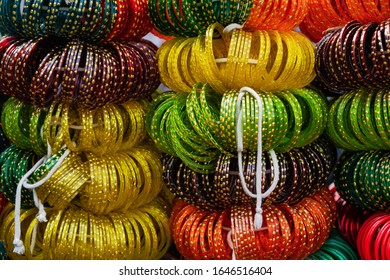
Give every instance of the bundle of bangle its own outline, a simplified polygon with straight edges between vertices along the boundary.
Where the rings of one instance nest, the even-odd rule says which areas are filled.
[[[252,1],[247,0],[233,1],[213,1],[209,2],[205,1],[199,1],[197,2],[185,0],[149,0],[149,10],[154,29],[159,33],[167,36],[182,37],[193,37],[198,35],[204,33],[208,26],[213,23],[218,22],[224,26],[233,23],[243,24],[247,18],[252,8]]]
[[[390,157],[390,152],[380,150],[379,151],[375,151],[352,153],[345,152],[336,164],[334,175],[334,180],[337,190],[342,198],[353,205],[370,210],[375,211],[390,212],[389,202],[390,204],[390,186],[386,175],[388,171],[388,161]]]
[[[312,41],[317,42],[322,38],[326,30],[345,25],[348,21],[356,20],[364,24],[372,22],[380,22],[386,20],[390,17],[390,6],[387,0],[348,0],[342,1],[312,0],[308,2],[308,11],[307,15],[299,26],[301,31],[311,39]]]
[[[337,212],[338,212],[337,220],[336,224],[338,232],[339,232],[343,239],[347,241],[349,245],[356,249],[357,239],[358,234],[363,224],[373,213],[371,211],[356,207],[344,201],[343,205],[337,204],[338,208]]]
[[[193,104],[190,98],[193,94],[174,94],[167,92],[156,99],[151,103],[146,116],[146,125],[149,135],[154,141],[160,150],[168,154],[178,156],[184,161],[186,165],[200,173],[207,173],[215,168],[215,161],[221,151],[215,148],[209,142],[214,139],[209,131],[207,130],[209,138],[205,138],[204,133],[204,127],[200,130],[195,130],[194,125],[199,128],[196,117],[192,119],[190,113],[199,114],[208,110],[207,113],[215,115],[218,111],[217,107],[218,102],[213,102],[209,104],[203,104],[206,106],[200,113],[195,105],[200,106],[199,103]],[[209,95],[208,97],[213,101],[213,96]],[[198,90],[194,87],[194,91]]]
[[[166,185],[175,196],[187,202],[207,210],[220,210],[233,205],[248,204],[255,204],[255,200],[247,195],[241,187],[238,174],[237,157],[221,154],[218,160],[213,174],[200,174],[185,166],[179,158],[167,155],[163,156],[163,174]],[[320,139],[302,148],[301,148],[277,155],[280,173],[279,181],[274,191],[264,200],[264,204],[278,204],[285,203],[294,204],[317,191],[325,184],[336,162],[336,152],[334,147],[330,145],[324,139]],[[244,175],[251,191],[257,193],[254,189],[256,162],[256,153],[243,153],[243,167]],[[263,152],[263,175],[262,190],[263,194],[270,187],[274,177],[273,162],[268,152]]]
[[[284,152],[296,147],[303,147],[317,139],[323,132],[325,128],[328,114],[327,101],[321,95],[321,94],[310,88],[293,89],[277,92],[273,94],[259,92],[263,102],[263,121],[262,130],[263,150],[269,150],[274,149],[279,152]],[[230,104],[236,104],[238,93],[236,90],[224,93],[221,104],[220,113],[220,126],[221,128],[219,137],[222,147],[231,152],[237,149],[236,144],[236,107]],[[244,150],[254,151],[257,146],[257,121],[259,114],[255,98],[248,96],[243,102],[243,139]]]
[[[166,92],[160,95],[151,103],[146,114],[146,124],[149,135],[155,142],[158,148],[165,153],[180,157],[187,166],[200,173],[206,173],[215,168],[215,162],[220,153],[232,154],[237,150],[236,137],[236,106],[238,91],[232,91],[226,92],[221,99],[208,85],[196,83],[191,93],[174,94],[173,92]],[[311,89],[292,89],[273,94],[259,93],[264,102],[262,134],[263,150],[269,150],[274,149],[279,152],[285,152],[296,147],[304,147],[319,137],[324,131],[327,118],[327,103],[321,94]],[[257,125],[259,114],[256,99],[248,95],[243,101],[243,142],[245,151],[257,151]]]
[[[387,124],[389,118],[388,113],[388,100],[390,100],[390,91],[386,89],[361,89],[352,91],[339,97],[332,105],[329,112],[328,123],[325,131],[331,141],[337,146],[346,150],[353,151],[376,150],[390,150],[390,128]]]
[[[357,20],[363,23],[376,22],[380,22],[389,18],[390,16],[390,5],[388,1],[384,0],[367,0],[369,1],[363,0],[345,0],[346,4],[348,8],[349,13],[351,14],[352,18]]]
[[[47,36],[54,36],[68,39],[77,38],[92,42],[99,42],[103,40],[112,40],[119,41],[138,40],[147,34],[152,27],[150,18],[148,14],[147,0],[134,0],[130,1],[118,0],[107,1],[102,3],[95,0],[91,0],[87,1],[83,0],[61,3],[61,1],[53,0],[48,1],[36,0],[16,1],[5,0],[1,2],[1,10],[0,29],[3,34],[15,35],[28,38]]]
[[[320,41],[324,34],[327,30],[332,28],[341,26],[345,24],[353,19],[347,6],[345,1],[335,0],[337,1],[319,0],[311,0],[307,2],[308,6],[307,16],[305,17],[299,27],[302,33],[306,35],[314,42]],[[358,12],[360,7],[356,6],[354,7]]]
[[[336,230],[332,230],[332,231],[329,237],[321,247],[320,249],[307,257],[306,260],[357,260],[360,258],[355,251],[340,235]]]
[[[295,31],[259,31],[249,32],[238,28],[231,31],[225,30],[221,24],[215,23],[207,28],[205,35],[201,34],[196,38],[177,38],[166,41],[157,51],[158,65],[162,83],[169,88],[177,92],[185,92],[192,88],[195,82],[209,83],[212,88],[220,94],[232,89],[239,89],[246,85],[256,90],[271,91],[273,92],[293,88],[301,88],[309,84],[315,77],[314,65],[315,61],[313,44],[303,35]]]
[[[127,151],[119,152],[115,154],[98,157],[90,153],[86,154],[86,167],[90,180],[84,184],[78,195],[78,199],[75,203],[88,212],[98,214],[106,214],[113,211],[125,212],[129,209],[135,209],[150,202],[158,195],[162,188],[163,183],[162,176],[162,167],[159,155],[153,151],[144,147],[138,147]]]
[[[11,202],[14,203],[15,201],[16,188],[20,180],[24,175],[34,164],[38,160],[36,155],[33,152],[24,150],[18,148],[13,144],[3,152],[0,156],[0,164],[1,168],[0,179],[0,193]],[[31,190],[23,188],[21,194],[21,206],[27,208],[35,206],[33,196]]]
[[[363,224],[359,231],[357,238],[357,249],[360,255],[363,260],[390,260],[390,219],[390,215],[385,213],[375,213],[366,220]]]
[[[14,209],[13,205],[9,204],[6,208],[1,221],[0,232],[0,239],[4,241],[4,244],[8,252],[9,258],[15,260],[24,260],[28,259],[35,260],[41,260],[43,257],[42,251],[43,237],[46,227],[46,223],[39,223],[36,216],[38,211],[35,207],[28,209],[22,209],[21,215],[20,219],[22,228],[22,234],[21,239],[25,240],[24,244],[26,248],[24,255],[18,254],[13,252],[12,250],[14,246],[13,244],[14,232]],[[51,211],[52,210],[48,209],[48,216],[51,216]]]
[[[263,1],[257,0],[253,0],[253,6],[249,15],[243,27],[247,30],[281,30],[285,31],[292,30],[302,22],[308,12],[308,9],[310,1],[304,0],[289,0],[277,1],[267,0]]]
[[[130,101],[120,104],[108,104],[100,108],[92,110],[82,109],[78,109],[70,104],[53,103],[48,110],[35,107],[30,104],[26,104],[14,98],[9,98],[4,105],[2,113],[2,119],[6,136],[17,146],[23,149],[33,150],[37,155],[44,156],[47,152],[47,144],[49,144],[53,152],[58,152],[65,143],[72,152],[86,151],[90,151],[98,155],[109,153],[114,153],[120,150],[127,150],[141,143],[147,135],[144,118],[145,112],[145,105],[137,101]]]
[[[386,40],[390,30],[390,19],[379,23],[372,22],[367,24],[363,24],[353,21],[325,35],[318,44],[316,50],[316,62],[315,69],[317,73],[317,80],[320,85],[329,91],[337,94],[341,94],[359,88],[382,88],[389,85],[390,79],[388,65],[390,58],[386,49]]]
[[[145,139],[146,135],[145,122],[144,123],[145,107],[141,102],[135,101],[128,101],[121,104],[107,104],[102,107],[92,110],[72,107],[68,104],[62,105],[62,111],[50,110],[45,120],[43,127],[43,137],[47,139],[48,143],[53,146],[58,147],[59,135],[62,135],[62,140],[70,150],[75,152],[88,151],[97,155],[101,155],[109,153],[114,153],[120,150],[127,150],[139,144]],[[54,125],[49,121],[56,119],[58,112],[59,125]],[[58,105],[54,104],[49,108],[51,109]]]
[[[237,259],[304,259],[320,247],[328,237],[336,217],[335,213],[336,205],[329,190],[325,187],[315,194],[293,206],[286,204],[264,206],[264,227],[255,232],[253,221],[253,207],[247,205],[235,206],[219,211],[209,212],[179,200],[174,205],[170,220],[170,224],[176,248],[185,259],[232,259],[232,248]]]
[[[26,42],[14,37],[4,37],[0,42],[0,53],[1,71],[9,74],[0,76],[0,89],[8,95],[13,96],[27,103],[31,103],[39,107],[48,107],[54,101],[60,101],[64,103],[73,102],[77,108],[95,109],[109,103],[122,103],[131,99],[148,97],[155,91],[160,84],[155,54],[158,48],[150,42],[145,40],[125,43],[109,42],[102,45],[93,45],[76,40],[72,40],[67,43],[59,43],[54,47],[50,47],[49,38],[34,39]]]
[[[161,207],[160,203],[153,202],[137,209],[121,213],[112,212],[107,215],[95,215],[79,208],[72,207],[53,213],[47,224],[43,239],[43,255],[44,259],[66,259],[83,260],[100,259],[104,260],[109,259],[159,259],[166,253],[172,242],[169,226],[169,218],[165,212]]]

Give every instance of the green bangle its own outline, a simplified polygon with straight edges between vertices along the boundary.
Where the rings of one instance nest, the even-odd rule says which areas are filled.
[[[349,129],[347,117],[351,115],[346,113],[351,111],[351,106],[352,105],[348,106],[355,94],[351,93],[341,97],[341,101],[338,105],[335,118],[337,119],[336,125],[336,129],[341,136],[345,142],[349,143],[350,147],[350,150],[365,150],[369,144],[362,142],[366,139],[363,134],[362,137],[360,135],[360,139],[356,139],[356,138],[353,132],[353,129]]]
[[[373,94],[371,90],[367,95],[367,93],[363,95],[362,100],[362,105],[360,113],[360,119],[362,122],[360,126],[368,141],[375,147],[383,148],[384,144],[383,143],[375,131],[372,121],[371,110],[371,99]]]
[[[324,131],[327,118],[326,105],[323,99],[316,94],[316,92],[308,89],[304,89],[300,90],[292,90],[293,93],[298,100],[301,106],[302,110],[302,116],[303,122],[301,131],[295,147],[302,147],[312,142],[320,136]]]
[[[1,117],[1,121],[4,132],[8,139],[9,139],[19,147],[23,149],[30,149],[29,126],[29,119],[33,110],[31,105],[24,104],[15,98],[10,98],[4,103]]]
[[[168,108],[170,108],[173,102],[172,99],[173,94],[167,93],[160,96],[151,103],[148,110],[146,114],[146,122],[147,126],[146,127],[149,135],[154,141],[157,147],[162,151],[166,153],[172,155],[176,155],[169,142],[167,145],[167,135],[164,133],[161,135],[162,126],[164,126],[166,121],[165,112]]]
[[[275,131],[276,129],[274,140],[275,141],[274,146],[275,147],[279,146],[282,141],[284,136],[287,134],[288,128],[288,117],[287,113],[286,108],[280,98],[273,94],[271,94],[272,101],[275,108]],[[268,148],[265,144],[264,149],[270,149],[274,147],[269,146]]]
[[[351,150],[351,148],[349,144],[342,139],[336,129],[337,118],[336,120],[337,114],[336,114],[338,106],[341,101],[340,97],[339,99],[338,97],[332,104],[329,111],[327,123],[327,129],[326,127],[325,133],[330,140],[338,147],[347,150]],[[354,127],[353,123],[351,127]]]
[[[390,140],[387,136],[386,130],[385,126],[386,120],[384,117],[384,113],[385,107],[383,107],[383,102],[382,102],[385,95],[385,89],[375,90],[375,97],[371,100],[371,104],[373,112],[372,112],[374,120],[373,121],[377,130],[381,140],[383,141],[384,145],[387,150],[390,146]]]
[[[1,169],[0,178],[0,191],[11,203],[15,203],[16,188],[20,180],[31,166],[35,155],[32,152],[23,150],[18,148],[13,144],[3,152],[0,156],[0,165]],[[21,206],[25,208],[29,208],[35,205],[34,202],[31,190],[22,187],[21,194]]]
[[[289,150],[296,145],[297,141],[298,141],[302,126],[303,121],[302,118],[302,111],[300,107],[299,103],[297,99],[290,91],[286,90],[275,94],[281,99],[285,106],[287,111],[289,123],[288,127],[288,131],[281,143],[274,151],[281,152],[285,152]]]

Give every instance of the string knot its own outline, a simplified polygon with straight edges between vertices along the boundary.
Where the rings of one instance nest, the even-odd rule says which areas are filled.
[[[262,214],[263,213],[263,209],[260,207],[256,207],[256,213],[258,213]]]
[[[23,243],[24,242],[17,238],[15,238],[13,242],[14,246],[15,246],[13,252],[17,254],[21,254],[21,255],[25,253],[25,248]]]
[[[47,222],[46,212],[44,210],[43,212],[38,214],[37,217],[38,221],[41,222]]]
[[[260,211],[256,211],[256,213],[254,219],[254,229],[256,230],[260,230],[262,228],[263,220],[262,210],[260,208]]]

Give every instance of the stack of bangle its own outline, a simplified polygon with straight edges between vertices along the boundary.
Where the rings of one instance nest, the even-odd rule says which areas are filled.
[[[125,43],[111,42],[101,45],[93,45],[74,40],[67,43],[61,42],[54,46],[48,38],[33,39],[28,41],[7,36],[0,40],[0,60],[1,64],[0,71],[5,74],[0,76],[0,90],[9,95],[16,97],[24,102],[33,104],[39,107],[48,107],[54,101],[60,101],[64,103],[72,103],[77,107],[92,109],[100,107],[108,103],[122,103],[131,99],[147,97],[156,90],[160,83],[155,54],[158,48],[150,42],[145,40]]]
[[[309,1],[303,0],[285,0],[281,1],[265,0],[252,0],[253,6],[249,15],[243,27],[248,30],[281,30],[285,31],[292,30],[300,24],[308,13]]]
[[[2,34],[16,35],[27,38],[41,37],[51,35],[68,39],[77,37],[90,42],[99,42],[103,40],[127,41],[132,40],[138,40],[148,33],[152,27],[150,18],[148,14],[148,5],[147,0],[133,0],[129,1],[119,0],[113,0],[102,2],[94,0],[80,0],[67,3],[55,0],[46,1],[38,0],[15,1],[7,0],[3,0],[0,6],[1,15],[0,20],[0,29]]]
[[[122,213],[111,212],[107,215],[95,215],[79,208],[71,207],[67,209],[53,213],[48,222],[43,238],[43,255],[44,259],[64,259],[83,260],[100,259],[104,260],[109,259],[160,259],[167,251],[171,244],[171,238],[169,226],[169,219],[166,213],[158,202],[153,202],[149,204],[133,210]]]
[[[177,38],[166,41],[157,51],[158,65],[162,84],[177,92],[189,92],[196,82],[209,83],[214,90],[221,94],[230,89],[239,89],[245,85],[256,90],[272,91],[273,92],[291,88],[301,88],[309,84],[315,77],[314,65],[315,61],[313,44],[303,35],[295,31],[259,31],[250,32],[239,29],[224,33],[224,27],[218,23],[214,23],[207,28],[205,35],[201,34],[194,38]]]
[[[185,163],[188,166],[200,173],[206,173],[215,168],[215,160],[218,156],[220,152],[204,139],[194,128],[193,123],[197,119],[190,118],[187,105],[189,94],[173,94],[169,92],[156,98],[150,105],[146,117],[146,127],[149,134],[160,150],[168,154],[179,156]],[[208,107],[208,109],[217,112],[216,108]],[[211,103],[211,105],[217,106],[218,102]]]
[[[220,211],[210,212],[203,210],[179,200],[175,204],[171,215],[170,224],[175,244],[181,255],[186,259],[232,259],[232,250],[229,245],[229,237],[237,259],[303,259],[319,249],[328,237],[336,218],[335,212],[336,205],[328,189],[324,187],[313,195],[292,206],[285,204],[265,206],[263,210],[263,228],[259,231],[254,230],[253,219],[253,207],[248,205],[234,206]]]
[[[345,25],[348,21],[356,20],[364,24],[372,22],[380,22],[386,20],[390,17],[390,6],[388,0],[346,0],[344,1],[312,0],[308,2],[308,11],[307,15],[299,26],[301,31],[309,37],[312,41],[317,42],[323,37],[325,31],[329,29]]]
[[[324,32],[331,28],[338,27],[343,25],[352,20],[352,17],[349,11],[346,3],[348,0],[344,1],[336,0],[337,1],[319,0],[309,0],[308,3],[308,11],[306,16],[303,20],[299,27],[302,33],[306,35],[314,42],[319,42],[324,35]],[[357,6],[353,7],[359,12],[361,7]]]
[[[163,35],[179,37],[193,37],[198,35],[204,33],[208,26],[213,23],[218,22],[225,26],[231,23],[243,24],[247,18],[252,8],[252,1],[248,0],[232,1],[219,1],[205,2],[203,1],[193,2],[186,0],[148,0],[150,14],[155,30]]]
[[[343,239],[347,241],[349,245],[356,249],[357,239],[358,234],[363,224],[363,223],[374,213],[368,210],[356,207],[344,201],[343,204],[337,203],[337,217],[336,226],[338,231]]]
[[[351,153],[345,152],[336,164],[334,175],[335,185],[342,198],[348,202],[361,208],[376,211],[390,212],[390,186],[389,181],[386,175],[388,172],[389,167],[388,160],[390,157],[390,153],[386,151],[380,150],[379,151],[375,151]]]
[[[346,150],[353,151],[376,150],[390,150],[390,132],[388,110],[390,95],[389,89],[361,89],[352,91],[341,96],[333,102],[329,112],[328,123],[325,131],[331,141],[337,146]]]
[[[341,94],[357,88],[367,87],[368,88],[383,88],[389,85],[390,79],[388,65],[390,58],[387,50],[386,41],[390,31],[390,19],[379,23],[372,22],[367,24],[363,24],[353,21],[325,35],[318,44],[316,50],[316,68],[318,82],[321,86],[329,91],[337,94]]]
[[[363,224],[358,234],[357,239],[357,249],[360,255],[363,260],[390,260],[390,215],[383,213],[375,213],[366,220]]]
[[[147,131],[159,149],[168,154],[180,157],[183,162],[192,169],[201,173],[207,173],[215,168],[215,162],[220,153],[233,153],[237,150],[236,141],[236,104],[238,95],[238,91],[229,91],[223,94],[222,100],[209,86],[211,85],[196,83],[191,93],[174,94],[173,92],[166,92],[158,96],[149,106],[146,117]],[[263,150],[269,150],[274,149],[279,152],[285,152],[296,147],[303,147],[311,143],[323,133],[327,119],[327,102],[316,90],[308,89],[292,89],[271,94],[260,92],[264,105],[262,130]],[[256,99],[248,96],[244,99],[243,112],[243,135],[244,151],[257,151],[257,128],[258,108]]]
[[[135,209],[150,202],[159,194],[163,186],[162,167],[160,156],[151,150],[143,147],[138,147],[127,151],[104,156],[98,157],[90,153],[86,154],[86,167],[90,181],[85,183],[79,193],[76,203],[82,208],[90,213],[101,214],[107,214],[114,211],[126,212],[129,209]]]
[[[284,152],[296,147],[303,147],[317,139],[323,132],[325,128],[328,115],[328,107],[327,102],[318,91],[308,88],[301,89],[291,89],[285,90],[271,94],[264,92],[259,93],[263,101],[263,120],[262,129],[263,149],[268,150],[274,149],[280,152]],[[237,90],[224,93],[221,104],[220,113],[220,134],[221,144],[223,148],[231,152],[236,150],[236,105],[238,94]],[[257,147],[257,126],[259,114],[258,107],[256,99],[251,96],[247,96],[242,103],[243,125],[243,141],[245,150],[255,151]]]
[[[163,186],[162,167],[159,154],[146,146],[139,146],[129,150],[101,157],[88,153],[84,154],[74,153],[69,154],[60,166],[43,185],[36,189],[38,196],[42,202],[56,209],[63,209],[71,203],[80,205],[84,209],[93,213],[104,214],[113,211],[125,211],[136,208],[148,203],[158,195]],[[13,145],[0,155],[0,164],[2,171],[0,176],[1,186],[0,193],[11,202],[15,202],[16,188],[21,178],[35,163],[37,156],[32,152],[19,149]],[[28,183],[33,184],[45,177],[51,171],[66,150],[62,149],[54,154],[29,176]],[[22,187],[22,207],[30,207],[35,206],[31,190]]]
[[[332,230],[332,231],[329,237],[321,247],[320,249],[307,257],[306,260],[356,260],[360,258],[355,251],[340,235],[336,230]]]
[[[256,201],[245,194],[241,186],[238,173],[237,158],[232,156],[221,154],[216,164],[216,168],[212,174],[200,174],[190,169],[177,157],[165,155],[163,159],[164,180],[167,186],[174,195],[182,200],[207,210],[221,210],[233,205],[248,204],[255,205]],[[336,150],[324,139],[320,139],[306,146],[277,155],[280,173],[280,178],[274,191],[264,200],[264,204],[279,204],[283,203],[294,204],[311,195],[326,184],[336,162]],[[256,153],[243,153],[243,172],[251,192],[256,193],[254,189],[256,162]],[[263,176],[262,189],[263,194],[269,188],[273,180],[274,173],[272,160],[268,153],[263,152]]]
[[[144,117],[145,113],[145,105],[138,101],[130,101],[120,104],[108,104],[100,108],[92,110],[82,109],[78,109],[69,104],[53,103],[48,110],[31,106],[33,105],[23,103],[15,98],[9,98],[4,105],[2,112],[2,121],[4,130],[7,137],[18,147],[24,149],[33,150],[37,155],[44,156],[47,152],[47,143],[50,145],[53,152],[58,152],[65,143],[68,149],[74,152],[85,151],[89,151],[99,155],[110,153],[114,153],[120,150],[128,150],[144,141],[147,134],[145,127]]]

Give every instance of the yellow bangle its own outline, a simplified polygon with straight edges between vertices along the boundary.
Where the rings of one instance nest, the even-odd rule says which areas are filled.
[[[154,225],[150,226],[151,220],[145,222],[145,215],[137,209],[127,212],[126,214],[133,226],[136,230],[142,237],[142,242],[140,248],[140,252],[139,259],[143,259],[147,260],[152,258],[152,251],[157,245],[156,239],[157,237],[156,233],[154,229]]]
[[[314,65],[315,61],[313,44],[306,37],[295,31],[278,31],[274,30],[264,31],[259,30],[252,32],[236,29],[226,32],[221,24],[215,23],[207,28],[205,35],[201,34],[196,38],[188,39],[173,39],[163,45],[159,52],[159,69],[162,74],[163,83],[168,87],[177,92],[189,92],[195,83],[208,83],[217,93],[222,94],[231,89],[237,90],[244,86],[248,86],[258,91],[267,91],[274,92],[292,88],[302,88],[309,84],[315,77]],[[219,38],[216,37],[219,32]]]
[[[57,244],[58,237],[57,232],[61,219],[62,214],[64,210],[58,210],[53,213],[48,221],[44,234],[43,241],[43,259],[49,260],[54,259],[55,255],[55,251]]]
[[[169,53],[171,49],[174,45],[180,38],[173,38],[163,43],[159,48],[156,54],[157,59],[158,63],[158,66],[160,77],[161,82],[166,86],[171,89],[175,88],[175,84],[173,80],[172,80],[168,71],[168,66],[167,68],[168,63],[168,59]]]
[[[176,41],[169,51],[169,53],[167,59],[167,69],[171,79],[174,83],[171,88],[173,90],[178,93],[183,92],[187,92],[191,90],[191,86],[185,83],[185,79],[182,75],[181,67],[182,68],[181,64],[179,59],[180,53],[185,45],[184,43],[188,41],[190,41],[186,38],[181,38]]]
[[[57,209],[61,209],[66,207],[77,195],[82,187],[89,178],[87,173],[84,169],[84,167],[80,157],[76,154],[71,153],[66,157],[64,161],[58,169],[49,179],[48,181],[38,188],[36,190],[39,197],[43,203],[47,202],[48,204]]]
[[[161,209],[158,205],[154,205],[152,204],[147,205],[139,210],[149,215],[152,220],[153,218],[152,225],[158,225],[157,231],[161,236],[157,239],[158,243],[152,259],[161,259],[166,253],[169,249],[172,243],[172,238],[169,225],[169,219],[167,213]]]
[[[192,45],[194,44],[195,38],[188,38],[188,39],[182,42],[180,47],[181,49],[180,55],[178,59],[179,59],[183,76],[185,82],[189,89],[189,90],[184,92],[190,92],[192,88],[192,87],[196,82],[196,80],[190,70],[190,66],[191,56],[193,56]]]
[[[68,146],[69,149],[74,152],[78,151],[87,151],[91,149],[94,143],[96,143],[96,140],[94,132],[94,123],[93,114],[94,110],[80,109],[78,111],[78,118],[79,116],[78,124],[79,122],[82,129],[78,130],[78,131],[74,129],[74,133],[78,133],[78,139],[76,139],[75,148],[73,148],[73,144],[71,147]]]
[[[24,242],[25,247],[29,252],[24,255],[14,253],[13,250],[14,246],[13,244],[15,224],[14,223],[15,214],[14,209],[14,205],[11,204],[10,206],[3,210],[7,211],[2,215],[0,240],[3,240],[9,257],[14,260],[24,260],[29,259],[28,256],[33,258],[40,259],[41,258],[39,250],[32,253],[30,251],[30,245],[31,240],[29,236],[27,239],[29,232],[28,230],[34,222],[38,211],[35,207],[28,209],[21,209],[20,221],[22,229],[20,239],[25,241]],[[36,239],[42,239],[39,235]],[[42,233],[42,230],[37,233]],[[30,242],[27,245],[26,242]]]
[[[116,239],[117,252],[118,256],[117,254],[118,259],[126,259],[128,249],[127,244],[127,238],[124,225],[123,222],[122,214],[112,212],[108,214],[113,224],[117,240]]]
[[[113,197],[110,188],[107,165],[104,160],[105,157],[98,157],[91,153],[85,153],[87,160],[87,168],[89,175],[90,181],[85,183],[82,189],[79,193],[79,200],[80,206],[84,209],[93,213],[98,213],[100,214],[108,212],[108,208]]]
[[[145,113],[146,115],[145,108],[139,102],[133,101],[129,101],[120,105],[120,107],[124,109],[123,120],[130,120],[125,122],[124,123],[124,131],[125,131],[120,149],[121,150],[128,150],[142,142],[146,137],[147,135],[145,123]]]
[[[206,73],[206,81],[196,80],[203,83],[208,83],[212,86],[214,90],[220,94],[224,93],[228,89],[224,83],[223,83],[225,76],[220,70],[220,69],[216,62],[216,59],[221,57],[215,57],[215,50],[218,46],[220,56],[223,53],[223,59],[227,57],[230,50],[229,45],[231,41],[230,35],[223,32],[224,27],[218,23],[214,23],[207,28],[203,46],[198,53],[201,57],[205,57],[204,62],[202,69]],[[215,31],[219,33],[222,39],[213,39]],[[198,36],[201,37],[202,35]]]
[[[62,126],[61,121],[61,117],[63,106],[60,102],[59,104],[54,104],[49,108],[49,112],[46,116],[43,127],[43,141],[44,143],[48,142],[50,144],[51,148],[54,153],[60,150],[64,144],[64,139]]]

